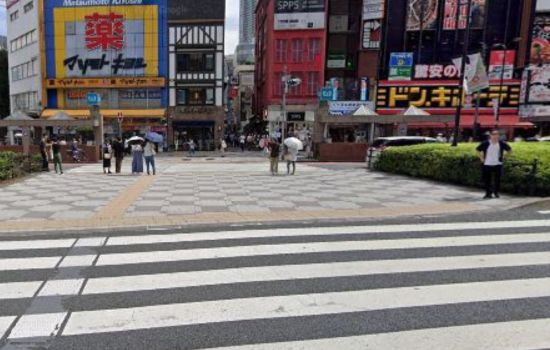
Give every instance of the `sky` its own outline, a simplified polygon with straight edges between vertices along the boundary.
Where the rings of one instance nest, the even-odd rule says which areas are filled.
[[[230,54],[234,53],[235,48],[238,42],[238,35],[239,13],[239,0],[226,0],[226,21],[225,44],[225,53]],[[3,7],[4,2],[0,0],[0,35],[6,35],[7,28],[6,19],[6,10],[4,6]]]

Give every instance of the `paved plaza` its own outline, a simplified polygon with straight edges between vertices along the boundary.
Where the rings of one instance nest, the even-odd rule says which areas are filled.
[[[172,225],[207,223],[308,220],[313,219],[367,219],[371,217],[390,217],[404,215],[444,214],[518,206],[529,200],[511,197],[488,201],[481,200],[480,191],[368,171],[361,164],[298,163],[296,175],[287,177],[285,164],[280,165],[281,175],[270,176],[267,159],[259,157],[228,157],[224,158],[207,158],[157,157],[157,176],[134,176],[130,174],[129,159],[125,160],[122,175],[103,175],[100,164],[81,165],[68,170],[61,176],[51,172],[33,176],[16,183],[0,187],[0,231],[129,226]]]

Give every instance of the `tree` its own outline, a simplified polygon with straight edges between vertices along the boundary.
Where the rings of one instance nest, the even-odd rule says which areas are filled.
[[[10,114],[10,102],[9,87],[9,83],[8,68],[9,70],[8,61],[8,51],[0,49],[0,119],[4,118]]]

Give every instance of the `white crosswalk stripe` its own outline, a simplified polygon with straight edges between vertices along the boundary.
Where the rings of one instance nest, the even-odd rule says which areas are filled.
[[[21,341],[30,344],[37,339],[48,339],[51,349],[92,349],[103,341],[103,348],[118,348],[111,341],[122,341],[118,334],[133,332],[125,347],[136,349],[149,349],[143,339],[163,339],[170,333],[174,338],[172,345],[157,343],[155,349],[208,348],[243,350],[308,349],[440,349],[536,349],[550,346],[550,230],[550,220],[479,222],[412,225],[345,226],[174,233],[33,238],[0,240],[0,345]],[[390,316],[404,311],[437,316],[407,322],[400,316],[382,323],[374,321],[380,311]],[[353,319],[350,324],[363,327],[361,331],[333,328],[323,317],[339,320]],[[279,328],[292,321],[305,327],[294,326],[287,339],[281,339]],[[177,338],[179,334],[196,331],[195,336]],[[479,313],[476,308],[485,308],[492,311]],[[263,328],[266,321],[272,322],[273,327]],[[445,309],[460,304],[460,309]],[[231,327],[243,327],[233,332]],[[200,338],[205,343],[193,343]]]

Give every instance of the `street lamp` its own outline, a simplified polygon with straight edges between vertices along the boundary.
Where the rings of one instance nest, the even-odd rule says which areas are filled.
[[[282,106],[281,110],[282,116],[281,120],[282,122],[281,138],[281,142],[283,142],[285,138],[286,124],[287,115],[286,110],[286,101],[289,88],[299,86],[302,82],[300,78],[296,77],[293,77],[285,73],[282,78],[283,90],[282,102]]]

